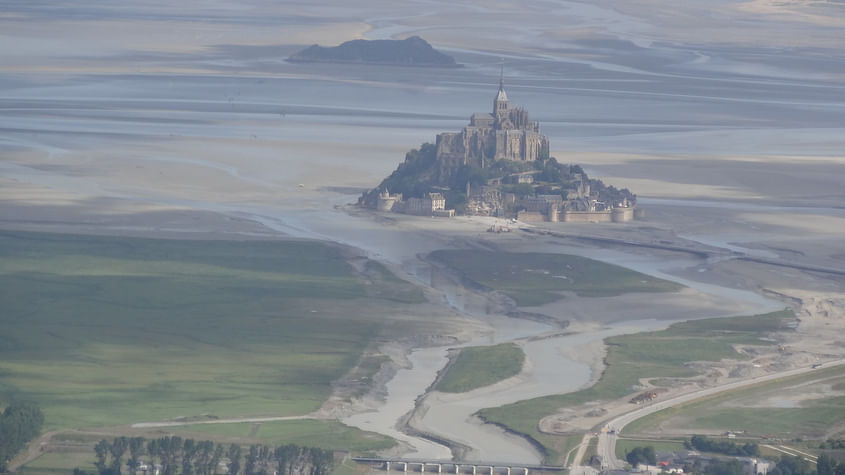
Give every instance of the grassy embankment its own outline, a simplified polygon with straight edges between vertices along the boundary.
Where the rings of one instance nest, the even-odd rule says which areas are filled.
[[[515,375],[520,372],[525,359],[525,355],[520,347],[512,343],[504,343],[499,345],[479,347],[472,347],[461,349],[459,354],[437,385],[436,389],[444,392],[459,393],[490,385]]]
[[[744,432],[744,436],[755,437],[768,436],[787,439],[804,438],[825,438],[830,427],[841,426],[845,420],[845,397],[837,386],[845,384],[845,365],[826,369],[820,368],[807,374],[759,384],[750,387],[713,396],[661,411],[633,422],[626,429],[626,433],[648,433],[655,430],[658,425],[676,426],[683,417],[683,428],[691,433],[697,431],[729,431]],[[776,404],[788,404],[796,407],[775,407]]]
[[[94,465],[95,458],[92,449],[87,451],[69,452],[49,452],[43,454],[25,466],[20,468],[16,473],[36,475],[47,474],[65,474],[72,473],[74,468],[79,468],[93,473],[97,473],[97,469]]]
[[[255,423],[211,424],[200,424],[184,426],[170,429],[174,433],[184,438],[193,438],[199,440],[210,438],[224,437],[275,445],[293,444],[335,450],[355,452],[365,452],[388,448],[394,445],[394,440],[379,434],[364,431],[333,421],[303,419],[296,420]]]
[[[586,448],[582,458],[578,463],[585,465],[589,464],[592,457],[598,455],[598,437],[593,436],[589,441]]]
[[[683,288],[680,284],[657,278],[621,267],[574,255],[542,253],[515,253],[474,250],[441,250],[430,253],[430,257],[445,264],[460,273],[462,277],[487,288],[500,291],[512,298],[520,306],[537,306],[564,298],[561,292],[569,291],[581,296],[611,296],[634,292],[673,292]]]
[[[0,403],[16,398],[38,401],[46,415],[46,429],[109,426],[182,417],[230,417],[305,414],[319,407],[331,391],[330,383],[361,362],[362,372],[374,372],[379,366],[360,359],[373,338],[382,330],[383,316],[402,304],[422,301],[422,293],[370,262],[362,274],[355,272],[338,249],[320,243],[295,241],[254,241],[250,242],[163,240],[9,232],[0,233],[0,363]]]
[[[555,462],[572,445],[571,436],[561,437],[540,433],[537,427],[538,421],[544,417],[555,413],[561,408],[574,406],[594,401],[606,401],[637,393],[632,388],[641,378],[682,377],[694,376],[695,372],[683,364],[692,361],[717,361],[724,358],[744,359],[749,357],[735,351],[733,344],[771,345],[775,343],[760,338],[770,333],[785,328],[785,322],[794,318],[792,311],[781,311],[768,314],[748,317],[719,318],[693,321],[675,324],[666,330],[613,337],[605,340],[608,346],[606,361],[607,367],[598,382],[590,388],[567,394],[550,396],[523,401],[500,407],[481,410],[480,414],[485,420],[499,424],[517,432],[530,436],[547,448],[549,461]]]

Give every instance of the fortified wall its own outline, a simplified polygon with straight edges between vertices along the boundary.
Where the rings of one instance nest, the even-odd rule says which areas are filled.
[[[552,208],[545,212],[524,210],[518,213],[518,220],[524,222],[561,222],[584,223],[607,223],[611,222],[615,223],[632,221],[635,217],[635,208],[616,208],[597,211],[582,211],[560,210],[556,208]],[[643,217],[641,213],[639,217]]]

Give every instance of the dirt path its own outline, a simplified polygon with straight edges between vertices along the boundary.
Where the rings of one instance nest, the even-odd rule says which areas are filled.
[[[576,450],[575,455],[572,460],[571,465],[576,466],[582,465],[582,460],[584,456],[586,449],[590,441],[593,437],[592,433],[589,432],[584,434],[580,443],[574,450]],[[567,454],[567,458],[565,461],[569,459],[569,454]]]
[[[130,428],[152,428],[171,427],[202,424],[220,424],[243,423],[257,423],[283,421],[310,419],[320,419],[313,414],[305,414],[307,415],[268,417],[221,419],[197,421],[173,421],[151,422],[144,422],[132,424]]]
[[[8,472],[14,472],[22,466],[34,460],[42,454],[42,448],[48,444],[49,444],[52,437],[60,431],[51,431],[43,434],[29,443],[25,451],[11,460],[8,466]]]

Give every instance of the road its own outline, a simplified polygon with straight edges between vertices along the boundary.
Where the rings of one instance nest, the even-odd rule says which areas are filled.
[[[800,457],[812,464],[817,464],[817,457],[811,454],[788,447],[780,446],[776,446],[765,444],[760,445],[762,446],[784,454],[796,457]]]
[[[593,435],[590,431],[584,435],[580,444],[571,450],[564,461],[566,462],[573,451],[575,451],[575,455],[572,459],[572,468],[570,471],[570,475],[594,475],[598,472],[594,468],[587,465],[582,465],[582,460],[586,451],[587,447],[593,436]],[[585,463],[589,463],[588,459]]]
[[[634,421],[659,411],[705,397],[781,378],[799,375],[811,372],[817,368],[808,366],[786,371],[775,373],[746,380],[734,382],[681,395],[661,401],[655,402],[647,406],[639,408],[610,420],[605,424],[609,430],[600,432],[597,450],[608,469],[620,469],[624,467],[625,462],[616,458],[616,446],[617,436],[625,426]],[[845,359],[825,363],[822,368],[829,368],[845,364]]]

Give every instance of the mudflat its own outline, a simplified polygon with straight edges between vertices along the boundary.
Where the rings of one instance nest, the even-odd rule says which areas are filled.
[[[717,14],[698,2],[612,1],[526,5],[438,2],[410,5],[274,5],[252,2],[200,6],[190,3],[167,6],[140,1],[111,6],[87,2],[56,8],[25,4],[10,5],[0,18],[6,46],[0,49],[0,225],[3,229],[124,236],[251,240],[298,237],[331,241],[355,248],[424,290],[441,318],[437,338],[396,340],[379,348],[397,363],[396,385],[350,405],[331,398],[321,412],[401,439],[401,450],[442,457],[450,450],[395,430],[446,362],[446,345],[494,343],[561,331],[549,325],[504,317],[489,300],[439,277],[422,257],[437,249],[482,247],[512,252],[556,252],[591,257],[685,285],[688,289],[654,298],[637,294],[568,300],[527,309],[568,321],[578,340],[555,339],[527,354],[524,393],[534,397],[575,390],[595,379],[605,350],[601,341],[632,320],[630,332],[662,326],[674,320],[755,313],[791,307],[801,321],[788,337],[791,350],[762,371],[807,364],[844,353],[838,336],[845,327],[845,291],[839,270],[845,268],[843,167],[845,63],[841,61],[842,7],[801,2],[721,2]],[[590,175],[636,192],[647,219],[625,225],[543,224],[532,228],[564,235],[484,232],[496,221],[476,217],[445,220],[365,213],[345,206],[395,168],[406,150],[463,125],[470,114],[490,107],[504,55],[507,93],[539,120],[558,160],[582,164]],[[311,43],[337,44],[353,38],[403,38],[418,34],[466,66],[445,72],[411,68],[286,63],[283,58]],[[448,435],[455,441],[474,440],[476,453],[488,451],[517,460],[539,460],[537,451],[473,420]],[[515,402],[520,395],[506,384],[469,395],[471,411],[445,408],[437,420],[415,411],[409,423],[436,433],[445,421],[481,408]],[[549,384],[538,361],[555,357],[577,383],[565,388]],[[399,321],[418,321],[420,315],[402,310],[390,316]],[[694,249],[698,254],[656,249],[660,243]]]

